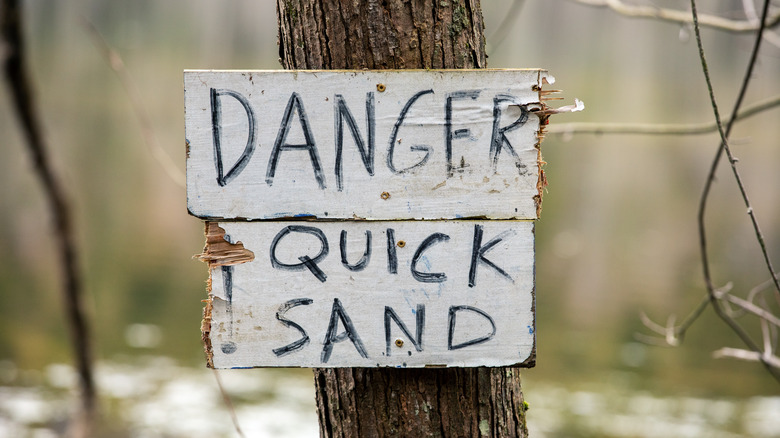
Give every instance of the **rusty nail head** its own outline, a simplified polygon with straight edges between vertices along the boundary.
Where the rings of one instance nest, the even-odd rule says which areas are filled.
[[[401,248],[403,248],[405,245],[405,241],[403,240],[401,240],[397,242],[397,246]]]
[[[404,343],[402,339],[399,338],[395,340],[395,345],[400,348],[401,347],[405,344]]]
[[[379,196],[384,200],[386,200],[390,198],[390,196],[389,192],[381,192],[383,193]]]
[[[382,92],[384,92],[386,90],[386,86],[384,84],[380,83],[375,87],[377,87],[377,91]]]

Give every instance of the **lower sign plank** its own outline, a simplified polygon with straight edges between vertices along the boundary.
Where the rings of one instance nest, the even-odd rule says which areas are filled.
[[[205,327],[210,365],[216,368],[270,367],[348,367],[503,366],[521,364],[532,367],[535,359],[534,280],[534,223],[530,221],[341,221],[337,222],[309,222],[219,223],[228,242],[240,244],[255,256],[247,263],[211,267],[211,293]]]

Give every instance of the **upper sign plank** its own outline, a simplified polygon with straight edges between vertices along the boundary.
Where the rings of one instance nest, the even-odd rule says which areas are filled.
[[[548,74],[543,70],[447,70],[439,71],[185,71],[185,91],[188,210],[203,219],[263,219],[301,217],[384,220],[407,219],[447,219],[477,217],[496,219],[536,219],[539,196],[539,117],[533,112],[541,107],[539,92]]]

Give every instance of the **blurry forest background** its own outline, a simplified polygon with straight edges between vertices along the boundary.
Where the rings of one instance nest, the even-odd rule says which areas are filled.
[[[185,190],[174,182],[149,152],[130,99],[82,22],[88,19],[120,56],[138,88],[140,101],[149,114],[159,143],[184,172],[183,94],[182,69],[279,69],[275,2],[186,0],[76,0],[65,2],[23,1],[30,67],[53,162],[71,197],[96,353],[99,390],[106,419],[105,436],[230,436],[235,433],[210,371],[206,371],[199,331],[208,267],[190,257],[203,249],[203,222],[187,215]],[[716,132],[693,136],[549,134],[542,145],[549,185],[537,229],[537,367],[523,372],[531,436],[653,436],[653,427],[668,423],[667,436],[780,436],[780,386],[759,363],[711,357],[721,347],[744,347],[736,336],[708,308],[678,349],[653,347],[637,341],[635,333],[648,333],[639,316],[641,311],[662,324],[671,313],[682,319],[704,296],[696,221],[699,197],[720,137]],[[565,105],[581,98],[585,112],[552,116],[551,126],[572,122],[703,123],[714,120],[691,27],[680,24],[621,16],[613,11],[562,0],[483,1],[490,68],[546,68],[556,77]],[[4,85],[0,88],[0,243],[0,436],[51,436],[75,402],[71,349],[59,291],[60,277],[49,212]],[[263,430],[270,436],[310,436],[316,433],[313,386],[307,370],[243,370],[222,373],[246,431]],[[707,220],[715,285],[747,290],[769,279],[739,193],[724,160],[711,196]],[[780,107],[737,123],[730,141],[772,255],[780,258]],[[726,119],[741,83],[753,43],[753,34],[701,29],[721,115]],[[764,43],[744,104],[780,95],[780,46]],[[745,20],[742,0],[701,1],[698,12]],[[688,11],[687,0],[642,0],[637,3]],[[518,15],[506,32],[495,33],[509,12]],[[271,433],[261,420],[276,424]]]

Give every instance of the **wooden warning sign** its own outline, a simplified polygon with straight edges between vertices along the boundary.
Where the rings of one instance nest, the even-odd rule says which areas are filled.
[[[440,219],[470,217],[536,219],[539,200],[539,119],[532,114],[541,107],[539,94],[545,72],[536,70],[454,70],[450,71],[290,71],[236,72],[192,71],[185,72],[188,208],[194,216],[212,219],[264,219],[294,217],[310,217],[336,219]]]
[[[186,71],[185,80],[188,206],[190,213],[207,221],[207,246],[201,258],[210,263],[210,292],[203,329],[210,366],[224,368],[267,366],[326,367],[390,367],[534,365],[535,356],[534,287],[534,219],[538,218],[543,180],[540,168],[542,85],[553,80],[542,70],[450,70],[437,71]]]

